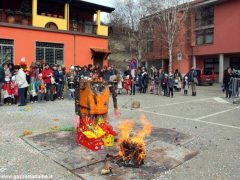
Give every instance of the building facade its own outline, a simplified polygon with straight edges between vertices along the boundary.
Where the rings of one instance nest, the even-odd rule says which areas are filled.
[[[110,52],[108,48],[108,27],[101,24],[101,12],[111,13],[114,9],[112,8],[99,5],[83,1],[77,0],[67,1],[69,0],[13,0],[0,0],[0,64],[5,63],[18,63],[22,57],[25,57],[27,64],[31,64],[31,62],[44,60],[50,64],[60,64],[64,65],[68,68],[72,65],[79,65],[81,66],[91,64],[107,65],[107,59]]]
[[[186,22],[180,26],[180,30],[177,35],[173,61],[173,70],[178,69],[185,74],[193,67],[201,69],[204,68],[212,68],[215,74],[216,81],[222,82],[224,70],[228,67],[231,67],[236,69],[240,69],[240,1],[236,0],[207,0],[203,1],[196,1],[191,4],[189,16]],[[155,64],[167,70],[168,66],[168,54],[167,49],[163,47],[161,40],[153,37],[152,44],[153,47],[151,52],[147,52],[143,55],[149,67],[150,66]],[[159,28],[155,30],[159,33]]]

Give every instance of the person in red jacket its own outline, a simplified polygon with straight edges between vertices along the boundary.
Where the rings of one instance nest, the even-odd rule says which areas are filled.
[[[47,63],[46,63],[42,72],[42,76],[44,81],[45,81],[46,85],[46,101],[49,101],[49,97],[50,95],[50,100],[53,101],[54,101],[53,94],[53,83],[52,85],[53,72],[52,70]]]

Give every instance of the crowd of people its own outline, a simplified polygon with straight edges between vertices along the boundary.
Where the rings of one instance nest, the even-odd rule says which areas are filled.
[[[97,65],[90,65],[81,67],[79,66],[71,66],[69,70],[66,69],[60,65],[55,64],[50,67],[48,63],[41,61],[37,63],[33,62],[29,68],[25,63],[25,59],[22,58],[19,65],[7,64],[3,64],[0,68],[0,94],[0,98],[3,97],[3,104],[8,105],[17,104],[19,101],[19,106],[25,106],[27,102],[34,103],[41,101],[54,101],[57,99],[61,100],[64,99],[64,89],[68,89],[69,97],[73,99],[75,98],[76,81],[82,78],[87,78],[96,79],[109,83],[114,87],[114,91],[117,94],[135,95],[136,92],[144,94],[148,92],[154,94],[173,97],[174,89],[179,92],[183,87],[185,96],[188,94],[188,90],[191,84],[192,90],[192,95],[196,96],[196,71],[193,69],[183,77],[177,69],[173,74],[168,74],[161,69],[157,70],[156,68],[152,67],[149,73],[145,67],[133,69],[129,66],[123,71],[116,69],[113,65],[101,67]],[[0,103],[1,105],[1,98]]]
[[[7,64],[8,63],[3,64],[0,68],[0,98],[3,97],[3,104],[8,105],[17,104],[19,101],[19,106],[25,106],[27,102],[35,103],[39,101],[49,101],[49,100],[53,101],[57,99],[63,99],[63,95],[64,77],[66,73],[65,69],[60,65],[55,65],[50,68],[48,64],[41,61],[37,64],[33,62],[29,68],[25,63],[25,59],[23,57],[19,65]],[[1,98],[0,101],[1,104]]]
[[[161,68],[159,70],[152,66],[149,73],[147,72],[145,67],[139,68],[133,72],[131,71],[129,67],[128,66],[125,72],[124,71],[123,77],[122,77],[118,79],[123,79],[123,80],[127,94],[135,94],[136,90],[137,89],[140,93],[144,93],[148,92],[152,94],[161,95],[169,97],[173,97],[174,91],[181,91],[181,89],[184,89],[184,95],[188,95],[188,90],[191,86],[192,92],[192,96],[196,96],[197,75],[197,72],[193,67],[190,71],[190,72],[183,76],[182,75],[177,68],[173,74],[164,72]]]

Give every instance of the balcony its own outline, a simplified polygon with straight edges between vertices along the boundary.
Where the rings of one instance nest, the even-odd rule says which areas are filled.
[[[85,21],[85,22],[83,21],[71,20],[69,24],[69,30],[72,31],[83,33],[92,34],[97,34],[97,25],[90,21]]]
[[[70,3],[66,0],[56,1],[58,0],[17,0],[12,3],[8,0],[0,0],[0,23],[5,26],[11,26],[15,27],[32,28],[41,28],[50,29],[56,31],[58,30],[63,32],[70,33],[75,32],[73,33],[90,34],[95,35],[108,36],[108,27],[101,24],[100,19],[102,9],[105,12],[112,12],[113,8],[106,7],[82,1],[78,1],[74,0],[70,1]]]
[[[20,11],[16,11],[0,9],[0,22],[15,24],[28,25],[32,25],[32,17],[31,13],[24,13]]]

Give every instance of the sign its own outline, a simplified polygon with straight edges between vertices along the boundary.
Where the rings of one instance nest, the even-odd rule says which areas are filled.
[[[178,61],[182,60],[182,56],[183,56],[181,52],[179,53],[177,53],[177,59]]]
[[[138,67],[138,60],[136,59],[132,59],[130,62],[130,69],[132,70],[133,69],[137,69]]]
[[[136,59],[132,59],[130,62],[130,68],[132,77],[135,78],[136,69],[138,68],[138,60]]]

